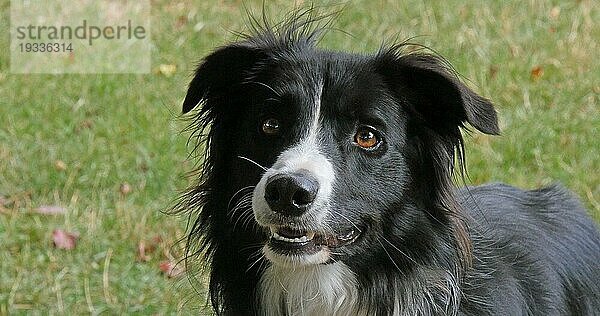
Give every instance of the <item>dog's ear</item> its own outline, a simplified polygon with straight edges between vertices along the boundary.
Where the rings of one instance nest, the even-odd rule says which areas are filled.
[[[401,97],[407,100],[413,108],[411,109],[434,129],[440,129],[444,132],[450,130],[454,131],[458,127],[463,127],[466,121],[482,133],[498,135],[500,131],[498,125],[496,112],[490,101],[478,95],[461,82],[452,71],[445,66],[441,59],[430,54],[415,53],[403,55],[393,51],[380,54],[377,65],[377,71],[382,74],[389,86]]]
[[[221,95],[229,93],[243,81],[248,72],[252,67],[263,55],[261,51],[244,43],[236,43],[231,45],[218,49],[206,57],[198,67],[190,84],[184,101],[182,110],[183,114],[187,113],[196,107],[201,101]]]

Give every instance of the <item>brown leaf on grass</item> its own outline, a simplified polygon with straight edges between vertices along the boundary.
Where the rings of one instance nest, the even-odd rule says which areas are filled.
[[[0,206],[7,208],[17,209],[26,205],[30,205],[31,201],[31,197],[32,193],[29,191],[25,191],[23,192],[13,193],[9,196],[3,196],[3,199],[0,199]]]
[[[161,235],[156,235],[152,237],[152,242],[156,244],[159,244],[163,242],[163,240]]]
[[[183,15],[179,15],[181,16],[178,16],[175,23],[175,27],[178,29],[182,28],[184,26],[188,23],[188,19],[187,16]]]
[[[185,272],[182,266],[176,264],[171,261],[163,261],[159,264],[159,268],[167,277],[171,278],[175,278],[181,276]]]
[[[61,171],[65,171],[67,168],[67,166],[64,161],[60,160],[56,160],[54,163],[54,166],[56,170]]]
[[[94,124],[90,119],[85,119],[80,122],[79,123],[76,128],[75,131],[79,133],[80,132],[83,130],[92,128]]]
[[[119,188],[119,190],[122,195],[126,195],[130,193],[131,193],[132,189],[130,185],[127,183],[122,183]]]
[[[143,162],[138,165],[140,166],[138,166],[141,171],[145,173],[146,172],[150,169],[149,168],[147,164],[148,163]]]
[[[496,78],[498,71],[498,67],[495,65],[491,65],[490,67],[489,65],[488,75],[491,80],[494,80]]]
[[[154,252],[159,246],[163,241],[162,237],[160,235],[156,235],[151,238],[151,239],[147,241],[147,246],[146,251],[150,253]]]
[[[56,205],[43,205],[34,209],[35,212],[39,214],[50,215],[54,215],[63,214],[66,212],[66,208]]]
[[[0,213],[4,213],[7,212],[7,209],[4,207],[7,206],[9,202],[4,196],[0,195]]]
[[[156,235],[148,240],[143,240],[138,243],[137,254],[137,260],[141,262],[148,262],[152,258],[148,255],[154,253],[162,242],[162,238],[160,235]]]
[[[67,232],[61,229],[55,229],[52,233],[52,238],[54,247],[58,249],[73,250],[76,246],[77,240],[79,237],[78,233]]]
[[[536,66],[531,69],[531,79],[535,81],[539,79],[543,76],[544,72],[543,67],[539,65]]]

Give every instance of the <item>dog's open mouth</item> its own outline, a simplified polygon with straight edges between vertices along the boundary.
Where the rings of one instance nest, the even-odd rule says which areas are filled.
[[[353,242],[359,237],[360,233],[357,229],[349,229],[338,234],[332,235],[294,229],[286,227],[270,227],[271,233],[271,237],[268,243],[271,249],[285,255],[298,254],[307,254],[319,252],[322,247],[334,248],[348,245]]]

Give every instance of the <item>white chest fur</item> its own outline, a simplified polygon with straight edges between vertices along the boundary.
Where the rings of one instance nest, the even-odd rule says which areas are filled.
[[[323,265],[301,266],[294,268],[284,267],[273,265],[266,270],[261,279],[259,291],[260,309],[262,315],[270,316],[281,315],[293,316],[332,315],[360,315],[358,308],[358,296],[356,276],[345,264],[338,262],[333,264]]]

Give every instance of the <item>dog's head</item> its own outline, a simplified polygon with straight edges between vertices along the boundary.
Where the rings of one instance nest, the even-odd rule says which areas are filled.
[[[203,210],[205,222],[212,222],[207,239],[242,245],[260,245],[267,259],[275,264],[285,266],[320,264],[352,258],[368,261],[372,253],[407,243],[406,258],[414,258],[436,246],[427,244],[434,233],[460,234],[460,225],[456,226],[457,210],[451,205],[451,175],[456,157],[462,159],[462,138],[460,130],[466,123],[487,134],[498,134],[496,114],[491,104],[464,85],[439,57],[419,52],[404,54],[402,44],[368,56],[316,49],[312,36],[293,36],[267,33],[217,49],[200,63],[190,86],[182,108],[185,114],[201,104],[196,114],[199,122],[210,125],[203,193],[210,196]],[[389,244],[389,236],[395,236],[394,245]]]

